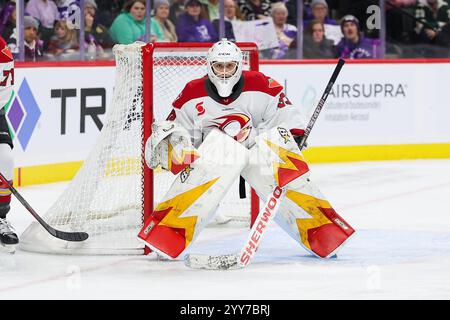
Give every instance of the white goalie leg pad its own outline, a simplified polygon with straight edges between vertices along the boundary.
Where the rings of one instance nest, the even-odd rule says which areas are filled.
[[[256,144],[250,149],[249,164],[241,173],[243,177],[252,187],[261,199],[266,199],[271,193],[277,185],[284,189],[297,188],[301,188],[306,182],[309,176],[309,168],[298,147],[293,137],[285,127],[281,125],[257,136],[255,140]],[[298,233],[291,223],[284,223],[286,217],[283,213],[286,209],[286,198],[281,199],[280,208],[277,214],[274,218],[282,227],[290,236],[297,240],[299,239]]]
[[[286,189],[286,196],[281,202],[279,211],[274,220],[295,240],[311,253],[322,258],[330,257],[343,245],[354,232],[353,228],[344,221],[335,211],[316,186],[310,181],[308,165],[297,146],[292,144],[294,140],[291,135],[283,128],[279,127],[256,139],[257,143],[250,151],[249,164],[241,174],[262,199],[266,198],[276,184]],[[266,146],[271,145],[270,151]],[[278,158],[278,165],[276,160],[274,156]],[[275,144],[278,148],[273,147]]]
[[[320,258],[328,258],[334,255],[348,240],[353,235],[355,231],[334,209],[314,183],[308,178],[303,184],[291,184],[287,191],[285,200],[278,216],[275,220],[288,234],[303,246],[306,250]]]
[[[283,188],[294,183],[304,183],[309,174],[309,169],[294,139],[287,129],[282,125],[258,135],[255,139],[256,144],[249,150],[249,164],[241,173],[244,179],[253,187],[260,198],[265,199],[273,190],[276,185]]]
[[[248,164],[248,150],[243,146],[230,137],[218,130],[213,130],[208,135],[205,140],[199,148],[198,152],[201,156],[198,160],[185,168],[177,177],[162,200],[148,219],[144,222],[144,226],[139,234],[139,239],[145,241],[145,244],[153,250],[172,259],[178,257],[195,239],[212,217],[215,209],[230,187],[235,179],[239,177],[241,171]]]
[[[297,146],[287,129],[281,126],[261,134],[256,139],[256,145],[250,149],[250,159],[251,163],[240,173],[254,187],[260,198],[265,200],[265,204],[259,213],[240,252],[234,254],[218,255],[210,255],[192,254],[188,255],[185,262],[187,266],[194,268],[205,269],[231,269],[242,268],[248,265],[254,256],[269,225],[271,220],[276,216],[284,200],[286,192],[286,188],[294,181],[301,179],[307,174],[308,170],[306,164],[301,157]]]

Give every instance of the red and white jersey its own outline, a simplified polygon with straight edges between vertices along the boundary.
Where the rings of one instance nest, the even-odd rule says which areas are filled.
[[[0,36],[0,113],[2,113],[5,106],[11,99],[13,94],[14,80],[14,63],[13,56],[4,39]]]
[[[173,103],[173,109],[166,120],[175,121],[187,129],[193,139],[194,146],[198,147],[210,131],[214,128],[218,128],[242,143],[247,147],[251,147],[254,143],[254,139],[260,132],[282,124],[288,127],[293,135],[302,135],[307,123],[305,116],[306,111],[299,107],[295,107],[284,94],[283,88],[279,83],[259,72],[253,71],[243,71],[243,75],[235,87],[231,96],[227,98],[220,97],[208,77],[193,80],[188,83]]]

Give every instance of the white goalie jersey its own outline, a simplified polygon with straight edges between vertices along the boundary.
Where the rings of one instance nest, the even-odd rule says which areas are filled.
[[[295,107],[284,94],[283,88],[279,83],[259,72],[253,71],[243,71],[242,76],[229,97],[225,98],[219,96],[214,86],[207,76],[188,83],[173,103],[173,109],[166,120],[174,121],[186,128],[193,139],[194,146],[198,147],[213,128],[218,128],[248,148],[255,144],[254,139],[260,132],[274,127],[281,123],[287,125],[294,136],[302,136],[307,123],[305,116],[306,111],[299,107]]]

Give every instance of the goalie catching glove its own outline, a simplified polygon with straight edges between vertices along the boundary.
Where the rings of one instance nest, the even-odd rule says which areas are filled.
[[[169,171],[176,175],[197,159],[199,158],[199,154],[192,144],[189,133],[183,127],[176,123],[171,121],[163,121],[152,125],[152,135],[147,141],[145,147],[145,159],[148,166],[153,169],[160,167],[164,170]]]

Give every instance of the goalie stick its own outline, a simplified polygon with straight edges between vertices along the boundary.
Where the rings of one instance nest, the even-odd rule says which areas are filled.
[[[276,215],[285,193],[285,189],[278,186],[276,186],[266,202],[265,206],[259,213],[251,229],[247,240],[239,253],[221,255],[189,254],[186,256],[185,263],[188,267],[199,269],[224,270],[238,269],[246,267],[251,261],[255,254],[261,242],[262,237],[266,231],[270,222]],[[311,131],[340,72],[345,62],[346,61],[340,58],[321,98],[307,126],[303,138],[300,140],[299,147],[301,151]]]
[[[10,190],[19,201],[35,218],[51,235],[57,238],[67,241],[79,242],[88,239],[88,234],[84,232],[67,232],[58,230],[53,228],[40,217],[30,205],[11,184],[4,176],[0,171],[0,177],[7,185]]]

